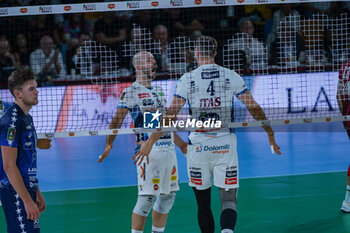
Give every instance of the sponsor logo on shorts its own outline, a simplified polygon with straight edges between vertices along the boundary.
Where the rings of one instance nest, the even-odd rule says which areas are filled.
[[[210,151],[214,154],[224,154],[229,153],[230,145],[228,144],[223,145],[219,146],[202,146],[200,143],[196,148],[196,152],[209,151]]]
[[[139,190],[142,191],[144,186],[143,185],[139,185]]]
[[[202,176],[201,172],[198,172],[190,171],[190,177],[193,178],[202,178]]]
[[[176,181],[177,180],[177,176],[175,175],[170,177],[172,178],[169,180],[173,181]]]
[[[237,184],[237,178],[225,178],[225,183],[226,185],[230,185]]]
[[[158,184],[154,184],[153,189],[154,187],[154,189],[156,192],[159,188]]]
[[[171,175],[174,175],[176,172],[176,166],[173,166],[173,168],[171,172]]]
[[[155,184],[159,184],[160,182],[160,178],[152,178],[152,183]]]
[[[192,181],[190,182],[196,185],[202,185],[202,179],[191,178],[190,180]]]
[[[237,177],[237,171],[226,171],[226,177],[229,178]]]
[[[156,144],[154,145],[159,146],[172,146],[172,143],[169,141],[164,141],[160,142],[156,142]]]

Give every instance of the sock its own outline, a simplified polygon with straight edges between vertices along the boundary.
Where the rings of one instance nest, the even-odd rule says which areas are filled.
[[[143,231],[136,230],[132,229],[131,233],[143,233]]]
[[[165,228],[166,227],[160,228],[158,228],[152,225],[152,233],[163,233]]]
[[[237,219],[237,213],[235,210],[231,209],[224,209],[221,214],[220,219],[220,223],[222,231],[222,233],[232,233],[235,227]]]
[[[220,232],[223,233],[233,233],[233,231],[229,229],[224,229]]]
[[[347,185],[347,187],[345,199],[346,202],[350,203],[350,185]]]

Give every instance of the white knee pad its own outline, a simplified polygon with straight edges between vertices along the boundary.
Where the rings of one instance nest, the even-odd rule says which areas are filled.
[[[237,211],[237,189],[231,189],[227,191],[225,191],[225,189],[220,188],[219,190],[221,202],[222,208],[222,210],[227,209],[232,209],[236,211]]]
[[[137,202],[134,208],[133,213],[143,216],[147,217],[153,205],[154,201],[154,196],[150,195],[139,195],[137,201]]]
[[[165,214],[169,213],[169,212],[173,205],[175,200],[176,194],[174,193],[169,193],[171,194],[161,195],[157,196],[155,204],[153,208],[156,211],[160,213]]]

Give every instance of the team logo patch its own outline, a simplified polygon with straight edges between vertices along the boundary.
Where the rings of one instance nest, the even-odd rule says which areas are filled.
[[[16,129],[11,127],[8,129],[7,139],[11,141],[13,141],[15,139]]]

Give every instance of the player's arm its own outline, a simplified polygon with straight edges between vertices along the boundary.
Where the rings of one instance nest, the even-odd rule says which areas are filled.
[[[38,219],[40,215],[39,209],[32,199],[29,193],[26,188],[22,177],[16,163],[17,157],[17,148],[5,146],[1,146],[3,164],[3,168],[11,184],[23,202],[24,204],[27,215],[27,219],[34,220]]]
[[[239,99],[246,107],[255,120],[260,121],[267,120],[266,116],[259,104],[255,101],[253,97],[249,91],[248,91],[238,96]],[[280,149],[281,148],[277,145],[275,141],[274,132],[270,126],[263,126],[262,128],[265,130],[268,135],[269,141],[271,146],[273,146],[274,152],[275,150],[277,154],[281,154]]]
[[[115,129],[120,128],[129,110],[127,109],[129,108],[119,107],[109,126],[110,129]],[[104,152],[100,155],[98,161],[99,163],[103,161],[109,154],[112,148],[113,143],[116,137],[116,135],[107,135],[106,140]]]
[[[183,154],[187,154],[187,143],[182,140],[176,132],[174,132],[174,141],[175,145],[179,147],[181,150]]]
[[[147,158],[147,164],[149,161],[149,155],[154,143],[163,135],[163,132],[154,132],[156,133],[152,133],[145,143],[142,144],[140,148],[132,158],[132,160],[135,159],[134,164],[138,162],[139,166],[142,162],[145,155]],[[185,99],[175,96],[174,96],[173,100],[165,115],[166,118],[172,120],[172,121],[176,120],[176,116],[181,109],[185,105],[186,101]],[[166,122],[168,121],[167,119]]]
[[[44,212],[46,208],[46,202],[39,188],[39,185],[37,188],[36,201],[36,203],[38,207],[40,212]]]

